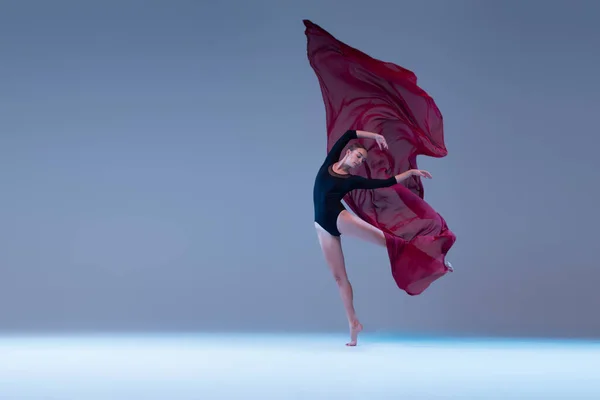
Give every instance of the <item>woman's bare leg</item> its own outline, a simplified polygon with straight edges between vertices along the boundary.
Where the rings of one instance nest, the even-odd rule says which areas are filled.
[[[333,274],[335,281],[338,286],[350,327],[351,339],[347,344],[349,346],[356,346],[358,334],[363,328],[357,317],[353,304],[353,290],[347,275],[340,237],[333,236],[326,231],[319,225],[315,223],[318,237],[324,256]]]
[[[338,215],[337,224],[338,229],[342,234],[351,236],[385,247],[386,243],[385,237],[383,232],[377,228],[369,224],[363,220],[347,211],[344,210]]]
[[[338,229],[342,234],[351,236],[385,247],[386,245],[386,240],[383,232],[379,229],[373,226],[356,216],[345,210],[344,210],[338,215],[337,224]],[[451,263],[445,259],[444,263],[450,273],[454,271]]]

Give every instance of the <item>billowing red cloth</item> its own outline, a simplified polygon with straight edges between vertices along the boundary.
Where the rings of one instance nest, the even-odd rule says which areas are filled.
[[[369,178],[386,178],[417,167],[416,155],[425,155],[439,158],[447,155],[443,133],[443,118],[433,99],[417,85],[417,79],[414,73],[397,65],[375,59],[345,44],[311,21],[304,19],[308,59],[318,79],[326,110],[327,144],[328,151],[347,129],[365,130],[382,134],[390,147],[381,151],[373,140],[359,139],[368,151],[367,161],[354,173]],[[428,288],[432,282],[449,272],[444,259],[456,239],[441,216],[423,200],[424,192],[420,177],[412,177],[402,183],[386,189],[354,190],[343,199],[355,214],[384,232],[393,277],[398,287],[410,295],[418,295]]]

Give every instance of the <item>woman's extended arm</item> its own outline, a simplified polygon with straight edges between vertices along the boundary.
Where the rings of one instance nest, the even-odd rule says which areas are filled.
[[[389,178],[385,179],[370,179],[359,176],[353,176],[353,180],[354,188],[361,189],[373,189],[389,187],[401,182],[411,176],[415,176],[415,175],[424,177],[431,178],[431,174],[429,172],[422,170],[417,170],[413,169]]]

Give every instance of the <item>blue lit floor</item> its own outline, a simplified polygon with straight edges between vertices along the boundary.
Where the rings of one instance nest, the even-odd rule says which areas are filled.
[[[345,348],[346,335],[207,335],[36,337],[0,337],[0,399],[13,400],[122,400],[303,399],[362,399],[366,400],[387,399],[503,399],[563,399],[567,400],[600,399],[600,344],[588,342],[520,342],[516,341],[387,339],[366,335],[356,348]]]

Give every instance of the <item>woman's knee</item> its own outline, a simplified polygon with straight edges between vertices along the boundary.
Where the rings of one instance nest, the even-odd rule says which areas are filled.
[[[346,274],[333,272],[333,277],[335,281],[338,286],[345,286],[349,284],[349,280]]]

